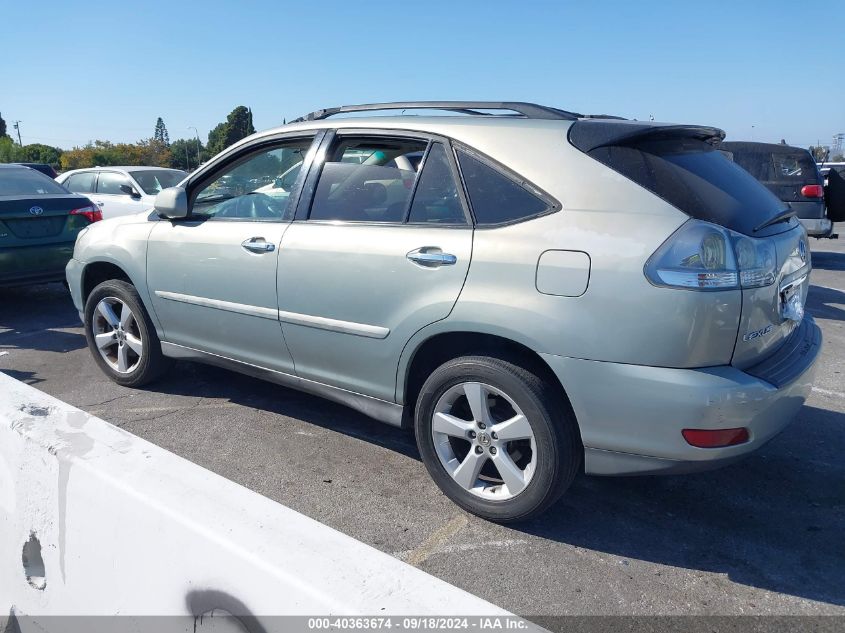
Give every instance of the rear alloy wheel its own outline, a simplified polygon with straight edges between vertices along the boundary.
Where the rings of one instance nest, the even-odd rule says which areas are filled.
[[[525,520],[537,515],[554,503],[572,482],[581,462],[581,452],[576,425],[568,407],[550,386],[533,373],[517,365],[497,358],[474,356],[455,359],[441,366],[426,381],[419,395],[415,424],[418,444],[424,463],[435,481],[449,498],[468,511],[488,519],[501,522]]]
[[[136,290],[131,284],[121,280],[109,280],[96,286],[87,299],[84,312],[86,336],[89,347],[96,362],[112,380],[124,386],[137,387],[154,380],[166,369],[166,361],[162,354],[159,339]]]

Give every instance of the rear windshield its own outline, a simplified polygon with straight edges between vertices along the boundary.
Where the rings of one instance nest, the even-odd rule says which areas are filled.
[[[65,188],[43,174],[27,167],[19,168],[5,168],[0,171],[0,196],[60,195],[69,193]]]
[[[715,223],[745,234],[751,234],[753,229],[788,207],[748,173],[706,142],[689,138],[679,139],[644,141],[629,145],[606,145],[590,150],[589,155],[653,192],[692,217]]]
[[[130,172],[145,194],[152,195],[159,193],[162,189],[175,186],[185,178],[187,173],[180,170],[139,170]]]
[[[774,152],[763,149],[742,149],[732,148],[728,145],[723,145],[723,150],[727,157],[742,167],[760,181],[766,183],[817,183],[819,178],[818,169],[810,154],[805,151],[783,152]]]

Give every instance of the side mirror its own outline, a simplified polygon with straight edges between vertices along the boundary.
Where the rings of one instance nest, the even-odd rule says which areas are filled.
[[[157,195],[154,202],[154,208],[158,215],[167,219],[181,219],[187,217],[188,213],[188,204],[186,190],[181,187],[171,187],[161,190]]]
[[[140,195],[135,188],[130,185],[122,184],[120,187],[121,192],[134,198],[140,197]]]

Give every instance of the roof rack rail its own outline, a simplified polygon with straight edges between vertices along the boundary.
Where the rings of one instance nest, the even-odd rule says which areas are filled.
[[[479,110],[509,110],[520,116],[532,119],[563,120],[576,120],[583,115],[547,106],[524,102],[463,101],[413,101],[409,102],[396,102],[348,105],[317,110],[291,121],[293,123],[321,120],[341,113],[387,110],[422,109],[443,110],[464,114],[486,116],[494,116]]]

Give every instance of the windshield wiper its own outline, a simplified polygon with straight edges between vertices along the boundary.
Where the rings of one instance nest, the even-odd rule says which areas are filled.
[[[757,232],[765,228],[778,223],[789,221],[793,217],[797,215],[795,210],[789,209],[772,217],[753,229],[753,232]]]

